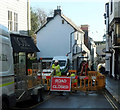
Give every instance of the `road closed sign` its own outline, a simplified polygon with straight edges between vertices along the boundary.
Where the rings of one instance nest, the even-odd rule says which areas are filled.
[[[52,77],[51,80],[51,91],[70,91],[71,89],[71,78],[69,77]]]

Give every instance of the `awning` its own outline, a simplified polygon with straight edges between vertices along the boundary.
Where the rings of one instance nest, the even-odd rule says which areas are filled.
[[[15,52],[24,52],[28,53],[41,52],[39,50],[34,43],[31,37],[17,34],[10,34],[11,41],[14,53]]]

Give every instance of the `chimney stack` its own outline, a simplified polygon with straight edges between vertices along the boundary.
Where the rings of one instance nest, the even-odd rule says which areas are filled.
[[[85,33],[84,37],[84,41],[85,45],[89,48],[89,37],[88,39],[89,35],[88,37],[88,31],[89,25],[81,25],[81,28]]]
[[[58,9],[54,10],[54,16],[58,15],[57,14],[61,15],[61,8],[60,10],[61,6],[57,6],[57,8]]]

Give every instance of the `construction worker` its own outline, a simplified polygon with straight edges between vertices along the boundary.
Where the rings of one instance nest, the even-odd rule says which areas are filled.
[[[75,79],[72,79],[72,87],[76,87],[77,85],[77,79],[78,77],[74,75],[76,74],[72,73],[73,74],[69,75]]]
[[[88,67],[88,62],[83,62],[81,68],[80,76],[81,75],[82,76],[86,76],[87,75]]]
[[[58,60],[55,60],[55,62],[52,66],[52,68],[54,71],[53,70],[54,76],[61,76],[60,65],[59,67]]]

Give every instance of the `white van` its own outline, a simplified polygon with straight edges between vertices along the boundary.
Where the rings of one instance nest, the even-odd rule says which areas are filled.
[[[1,100],[0,101],[0,110],[7,110],[12,107],[15,106],[16,102],[23,101],[31,98],[35,101],[38,102],[43,101],[42,92],[43,87],[42,84],[36,83],[37,84],[33,83],[36,82],[37,78],[37,74],[36,76],[30,75],[26,75],[26,73],[24,72],[19,68],[17,69],[22,71],[18,71],[18,74],[16,74],[14,73],[13,60],[13,52],[11,44],[9,32],[7,28],[1,25],[0,26],[0,99],[3,99]],[[41,64],[38,64],[34,66],[36,67],[40,67]],[[20,67],[20,65],[18,66]],[[31,83],[32,81],[32,85]],[[22,66],[23,68],[23,65]]]
[[[66,56],[57,56],[53,57],[53,59],[51,65],[52,67],[52,64],[56,61],[54,60],[58,60],[60,67],[61,73],[62,75],[66,75],[69,69],[70,63],[69,58]]]
[[[2,107],[2,110],[7,110],[9,106],[10,107],[11,107],[15,105],[16,101],[14,86],[14,77],[13,62],[12,48],[10,38],[9,33],[7,28],[1,25],[0,26],[0,99],[3,99],[1,100],[0,101],[0,105],[1,103],[0,107]]]

